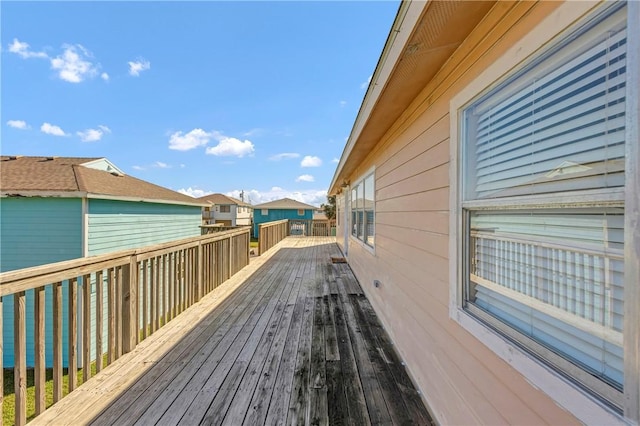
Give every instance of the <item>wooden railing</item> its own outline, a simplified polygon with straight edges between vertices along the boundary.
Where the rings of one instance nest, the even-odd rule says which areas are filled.
[[[259,224],[258,243],[259,255],[264,253],[288,236],[288,220],[283,220],[276,221]]]
[[[291,219],[289,221],[289,235],[294,236],[324,237],[335,235],[335,220],[313,220]]]
[[[335,220],[312,220],[290,219],[276,221],[259,224],[258,242],[259,254],[264,253],[288,236],[297,236],[316,237],[335,236]]]
[[[200,226],[201,230],[201,235],[214,234],[223,231],[236,230],[242,228],[246,228],[251,229],[251,225],[245,225],[229,226],[222,224],[208,224],[210,225],[205,224]]]
[[[51,366],[53,373],[53,403],[60,401],[64,391],[72,392],[78,385],[78,367],[82,367],[82,383],[90,379],[93,367],[97,373],[124,354],[134,349],[137,344],[241,269],[249,263],[250,229],[244,228],[144,248],[84,258],[2,273],[0,279],[0,320],[2,316],[3,302],[7,309],[13,309],[13,328],[6,327],[13,335],[15,410],[15,423],[21,425],[27,422],[27,329],[33,327],[33,362],[35,390],[35,416],[46,410],[45,395],[46,369]],[[63,390],[63,367],[68,367],[68,386]],[[0,346],[0,372],[5,349]],[[52,339],[45,338],[45,330],[52,335]],[[0,375],[0,390],[5,383]],[[68,349],[64,360],[63,348]],[[45,345],[52,340],[51,348]],[[63,337],[63,328],[68,332]]]

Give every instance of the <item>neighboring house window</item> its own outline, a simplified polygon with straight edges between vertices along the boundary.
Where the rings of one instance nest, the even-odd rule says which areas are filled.
[[[373,248],[375,240],[375,188],[374,173],[371,173],[355,184],[351,193],[351,217],[352,235]]]
[[[261,214],[264,215],[268,215],[268,209],[261,209]]]
[[[297,212],[299,216],[304,216],[305,212],[303,209],[298,209],[298,212]]]
[[[621,408],[624,377],[623,341],[624,293],[624,221],[626,74],[626,7],[615,6],[596,19],[592,19],[462,109],[460,148],[461,157],[459,201],[462,209],[461,239],[462,303],[464,309],[609,402]]]
[[[221,205],[220,208],[220,212],[223,213],[230,213],[230,205]]]

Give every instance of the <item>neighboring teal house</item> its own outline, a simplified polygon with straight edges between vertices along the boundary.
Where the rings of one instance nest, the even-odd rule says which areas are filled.
[[[201,209],[204,204],[190,197],[127,175],[105,158],[81,158],[0,156],[0,272],[18,269],[66,260],[155,244],[200,235]],[[4,366],[13,366],[13,336],[11,331],[13,314],[12,297],[3,300],[4,347]],[[32,327],[27,326],[27,364],[32,365],[33,344]],[[28,310],[33,308],[28,301]],[[51,330],[46,330],[49,338]]]
[[[287,198],[273,201],[253,206],[254,210],[253,217],[254,222],[253,233],[254,237],[258,237],[259,231],[259,225],[262,223],[286,219],[312,220],[314,212],[317,207],[300,202]]]

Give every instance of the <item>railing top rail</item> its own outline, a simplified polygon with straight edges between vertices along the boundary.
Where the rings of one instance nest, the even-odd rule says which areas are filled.
[[[112,267],[120,266],[129,263],[133,256],[140,260],[204,244],[222,240],[236,236],[249,233],[249,228],[225,231],[219,233],[199,236],[139,248],[80,258],[59,262],[0,273],[0,296],[5,296],[69,278]]]
[[[284,220],[279,220],[275,221],[267,222],[259,224],[259,228],[260,228],[279,225],[285,223],[289,221],[289,219],[282,219]]]

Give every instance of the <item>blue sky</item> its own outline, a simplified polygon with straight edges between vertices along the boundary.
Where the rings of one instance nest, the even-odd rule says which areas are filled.
[[[215,191],[237,196],[243,189],[254,204],[286,196],[317,205],[326,200],[326,192],[398,8],[398,2],[384,1],[366,2],[16,2],[1,1],[1,151],[3,155],[27,155],[107,157],[127,174],[198,197]]]

